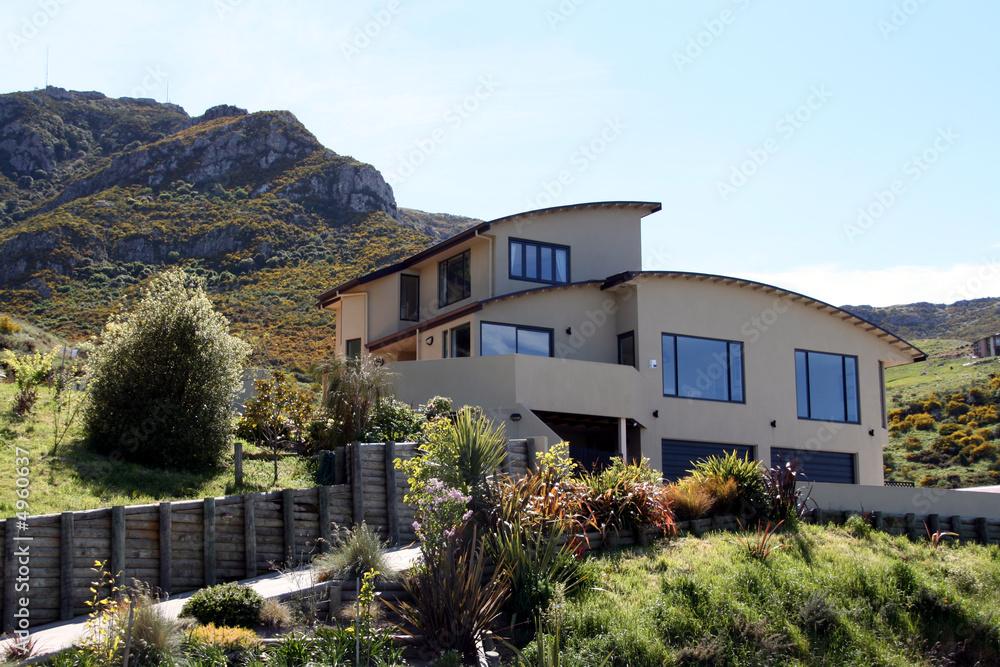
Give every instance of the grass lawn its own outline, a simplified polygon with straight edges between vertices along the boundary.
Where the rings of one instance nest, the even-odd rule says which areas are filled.
[[[170,472],[127,463],[114,462],[89,450],[81,441],[81,416],[77,417],[67,431],[62,426],[67,420],[67,412],[60,419],[60,430],[66,433],[54,455],[55,429],[55,393],[42,386],[33,414],[22,420],[11,413],[10,405],[16,390],[15,384],[0,384],[0,479],[0,500],[0,517],[14,516],[15,507],[15,448],[28,451],[30,472],[30,515],[104,507],[120,504],[140,504],[167,500],[190,499],[313,485],[308,460],[297,457],[280,461],[278,485],[272,485],[273,462],[244,460],[244,485],[238,489],[235,484],[231,456],[218,469],[195,472]],[[74,404],[80,395],[70,391]]]
[[[684,537],[634,549],[608,553],[595,558],[597,577],[589,591],[549,612],[547,622],[550,633],[562,627],[561,665],[594,667],[612,654],[609,665],[636,667],[669,664],[758,665],[900,665],[1000,664],[1000,546],[948,545],[935,550],[925,541],[911,544],[907,539],[863,530],[803,525],[795,532],[781,534],[780,541],[788,545],[764,561],[749,557],[733,533],[715,533],[702,538]]]

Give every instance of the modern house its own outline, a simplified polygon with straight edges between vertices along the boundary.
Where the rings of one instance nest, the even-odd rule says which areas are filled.
[[[580,204],[532,211],[485,222],[391,266],[347,282],[319,295],[319,306],[336,314],[338,354],[355,355],[365,350],[391,364],[398,398],[417,405],[436,395],[450,396],[459,404],[478,405],[505,422],[509,436],[569,440],[573,456],[588,464],[617,455],[646,458],[669,479],[681,477],[696,459],[726,451],[746,452],[767,463],[796,455],[811,480],[881,485],[883,481],[882,449],[887,439],[883,369],[924,359],[925,355],[906,341],[850,313],[801,294],[739,278],[683,272],[641,270],[641,220],[661,209],[659,203],[622,201]]]
[[[1000,333],[998,333],[973,342],[972,345],[973,356],[977,358],[986,358],[1000,356]]]

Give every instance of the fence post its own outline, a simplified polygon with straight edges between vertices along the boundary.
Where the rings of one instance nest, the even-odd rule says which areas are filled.
[[[212,586],[216,584],[216,524],[215,497],[204,498],[203,513],[203,521],[204,531],[203,544],[204,562],[203,569],[205,586]]]
[[[390,441],[385,443],[385,469],[386,491],[388,538],[390,546],[395,546],[399,545],[399,517],[397,499],[398,494],[396,469],[394,463],[396,442]]]
[[[243,452],[242,441],[237,439],[235,442],[234,461],[235,475],[235,484],[237,488],[241,487],[243,483]]]
[[[977,539],[981,545],[989,545],[989,538],[987,518],[983,517],[977,517],[975,520],[975,524]]]
[[[172,519],[171,514],[172,506],[170,502],[164,501],[159,504],[159,555],[160,589],[169,594],[172,590]]]
[[[330,517],[330,498],[328,486],[323,485],[318,488],[319,522],[319,536],[320,540],[319,545],[320,553],[326,553],[332,548],[332,527]]]
[[[111,548],[111,568],[116,586],[121,587],[124,582],[124,573],[126,564],[125,559],[125,535],[126,531],[125,512],[125,507],[121,505],[112,507]]]
[[[285,561],[288,567],[292,567],[296,566],[295,545],[294,504],[294,489],[283,489],[282,494],[283,534],[283,538]]]
[[[957,539],[961,542],[964,538],[962,527],[962,519],[960,515],[956,515],[951,517],[951,524],[952,532],[954,532],[958,535]]]
[[[73,570],[75,553],[73,536],[74,528],[74,512],[61,512],[60,525],[60,620],[68,620],[73,618],[74,612],[73,581]]]
[[[905,523],[906,533],[911,541],[916,541],[919,535],[916,524],[916,518],[914,513],[905,513]]]
[[[511,453],[511,441],[507,438],[504,442],[504,457],[502,465],[502,469],[506,475],[510,476],[512,468]]]
[[[884,519],[882,511],[873,511],[873,526],[876,530],[880,531],[884,531]]]
[[[926,527],[930,534],[934,534],[940,532],[940,522],[938,514],[929,514],[927,518]]]
[[[352,504],[352,517],[355,525],[360,525],[364,520],[364,488],[362,468],[361,446],[361,442],[354,442],[351,446],[351,466]]]
[[[813,511],[814,521],[816,525],[820,526],[824,525],[824,513],[821,507],[816,507]]]
[[[526,468],[529,473],[536,469],[536,438],[527,438],[526,443]]]
[[[3,606],[3,630],[15,628],[15,617],[14,619],[16,594],[15,588],[17,572],[17,561],[15,553],[15,538],[17,534],[17,518],[6,518],[5,527],[4,567]]]
[[[256,542],[254,494],[244,494],[244,534],[245,556],[245,574],[247,578],[252,578],[257,576],[256,562],[257,558]]]

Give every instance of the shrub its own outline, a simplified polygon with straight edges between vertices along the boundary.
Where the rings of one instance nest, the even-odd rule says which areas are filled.
[[[588,524],[606,537],[611,532],[637,532],[646,527],[655,527],[671,534],[676,530],[667,489],[660,482],[658,472],[650,468],[647,458],[637,463],[626,464],[619,458],[613,458],[611,465],[598,473],[586,474],[582,477],[583,485],[587,488],[581,500],[583,516]]]
[[[363,522],[350,529],[344,537],[339,537],[333,549],[315,559],[313,566],[318,581],[337,580],[353,580],[368,571],[373,570],[380,572],[383,579],[395,577],[395,572],[388,562],[386,555],[387,545],[374,530]]]
[[[261,609],[264,603],[264,598],[251,588],[232,582],[209,587],[197,592],[188,599],[181,611],[181,615],[192,616],[204,625],[210,623],[220,626],[231,626],[247,628],[253,628],[259,623]]]
[[[273,371],[271,379],[258,379],[254,381],[255,395],[244,404],[244,412],[237,421],[236,434],[240,437],[260,444],[270,449],[274,457],[274,485],[278,479],[278,452],[284,443],[300,443],[305,441],[307,429],[312,412],[313,397],[306,392],[294,388],[286,375],[278,371]]]
[[[667,486],[667,492],[676,520],[681,521],[699,519],[708,514],[715,502],[713,495],[701,485],[688,478]],[[735,490],[735,481],[732,486]]]
[[[416,520],[413,524],[414,530],[421,543],[421,549],[426,559],[437,557],[447,540],[455,534],[462,534],[473,513],[469,506],[471,498],[435,479],[431,479],[417,495],[416,510]]]
[[[360,439],[367,430],[372,416],[378,404],[391,394],[390,373],[386,368],[375,363],[374,357],[365,353],[360,357],[351,359],[337,358],[326,360],[310,368],[310,375],[321,384],[322,391],[321,406],[336,428],[335,446],[343,445]]]
[[[0,316],[0,334],[9,335],[21,331],[21,326],[12,321],[9,316],[3,315],[5,316]]]
[[[413,410],[407,404],[392,397],[386,397],[377,403],[371,415],[367,429],[361,439],[366,442],[395,442],[414,441],[420,438],[425,420],[422,413]]]
[[[988,443],[984,443],[973,447],[968,454],[969,459],[974,462],[986,458],[992,459],[997,456],[998,449],[996,444],[990,442]]]
[[[571,458],[569,451],[569,443],[565,441],[561,441],[550,446],[547,451],[537,455],[536,465],[540,468],[544,468],[551,469],[556,478],[561,481],[572,479],[580,470],[579,464]]]
[[[925,475],[919,482],[919,487],[934,487],[938,485],[939,478],[931,475]]]
[[[956,423],[944,423],[939,426],[938,430],[939,436],[947,436],[952,434],[963,430],[965,428],[961,425]]]
[[[930,430],[934,428],[935,420],[931,415],[922,413],[911,416],[907,419],[911,419],[914,427],[918,430]]]
[[[797,483],[803,475],[799,468],[797,459],[793,458],[788,461],[779,460],[778,465],[773,466],[764,478],[764,491],[767,502],[766,511],[769,518],[780,523],[799,519],[805,511],[809,498],[809,489],[805,487],[798,487]]]
[[[126,460],[168,468],[200,469],[217,464],[231,443],[231,398],[241,382],[241,369],[251,347],[228,333],[228,320],[214,310],[204,290],[204,282],[179,270],[169,270],[154,280],[131,311],[111,318],[105,330],[104,341],[93,362],[89,401],[83,422],[87,440],[96,451]]]
[[[904,451],[910,452],[922,449],[922,443],[920,439],[915,436],[909,436],[903,443]],[[944,424],[941,428],[944,428]]]
[[[961,400],[950,400],[947,404],[945,409],[947,414],[951,416],[958,416],[963,415],[970,410],[970,406]]]
[[[284,629],[290,627],[293,623],[293,617],[291,609],[286,605],[274,599],[267,599],[262,606],[260,614],[260,620],[261,624],[275,630]]]
[[[844,526],[847,531],[857,538],[866,538],[870,536],[873,530],[869,524],[861,515],[855,514],[851,514],[847,519]]]
[[[223,664],[235,665],[246,664],[261,654],[261,641],[252,630],[240,627],[218,626],[210,622],[209,624],[195,627],[188,631],[187,640],[192,657],[208,664],[217,664],[219,657]]]
[[[736,483],[736,496],[732,499],[717,497],[716,511],[725,513],[735,511],[746,514],[753,514],[762,512],[765,506],[763,472],[761,465],[747,454],[742,458],[733,451],[723,456],[710,456],[703,461],[698,462],[690,472],[693,479],[703,483],[708,482],[706,488],[718,488],[732,478]]]
[[[50,371],[55,352],[51,352],[47,355],[36,353],[29,355],[18,356],[9,350],[5,350],[3,358],[3,362],[13,370],[18,391],[15,397],[14,413],[18,416],[22,417],[29,413],[37,400],[37,393],[34,388],[45,381]]]

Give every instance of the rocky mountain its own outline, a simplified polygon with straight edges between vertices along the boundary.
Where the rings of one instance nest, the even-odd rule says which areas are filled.
[[[96,333],[110,312],[144,280],[166,265],[181,264],[205,277],[218,305],[271,362],[304,367],[330,350],[334,328],[333,317],[315,310],[314,295],[336,283],[398,259],[474,223],[473,219],[398,209],[391,188],[373,166],[328,150],[288,111],[250,113],[230,105],[217,106],[195,118],[179,106],[146,99],[109,98],[98,92],[79,92],[50,87],[43,90],[0,95],[0,311],[15,314],[73,338]]]
[[[885,307],[857,306],[842,306],[842,308],[909,340],[936,338],[971,341],[1000,332],[1000,298],[982,298],[955,302],[951,304],[933,304],[925,302]]]

